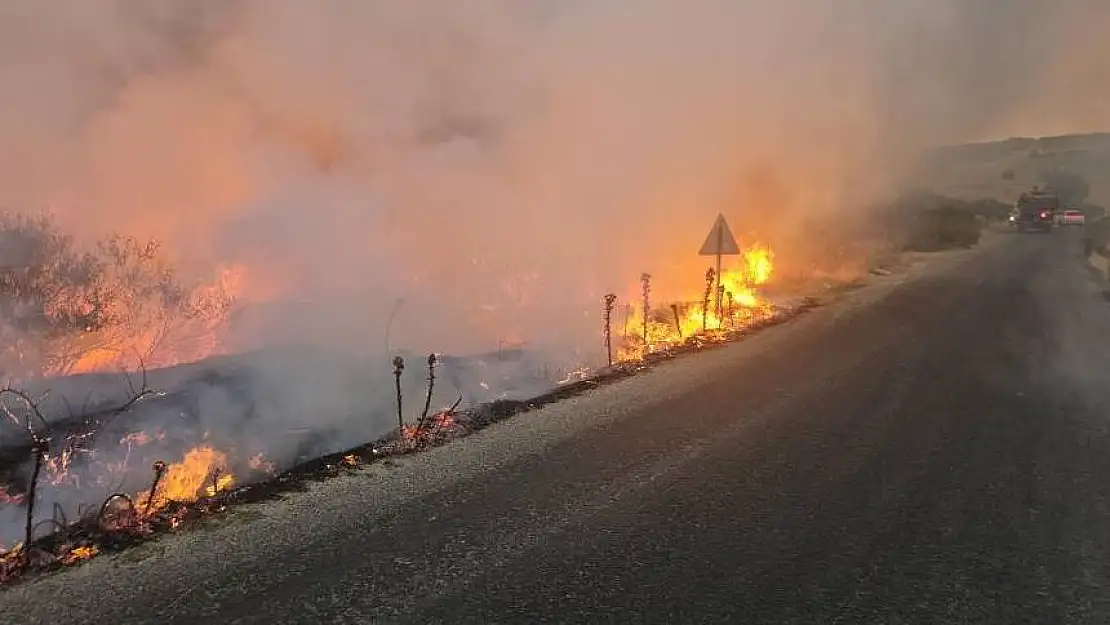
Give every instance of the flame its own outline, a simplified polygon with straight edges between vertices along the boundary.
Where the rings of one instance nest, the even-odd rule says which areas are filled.
[[[86,332],[66,347],[75,356],[62,359],[45,373],[49,375],[69,375],[137,368],[140,364],[151,368],[170,367],[228,353],[230,329],[230,308],[247,289],[246,270],[241,266],[223,266],[213,281],[194,286],[187,294],[182,310],[174,314],[156,306],[148,308],[136,305],[134,310],[119,310],[111,313],[122,322],[107,329]]]
[[[211,497],[232,487],[235,483],[235,477],[225,470],[227,459],[225,454],[207,445],[201,445],[186,452],[181,462],[169,465],[154,494],[150,507],[152,511],[162,509],[171,502],[186,503],[192,502],[203,496]],[[148,490],[136,495],[135,501],[144,507],[152,495]]]
[[[428,438],[448,433],[457,425],[454,416],[451,410],[443,410],[430,416],[422,429],[415,425],[406,425],[402,427],[400,433],[403,440],[410,443],[416,443],[424,441]]]
[[[66,553],[59,561],[65,565],[71,565],[81,561],[90,559],[99,553],[99,548],[95,546],[81,546],[73,549]]]
[[[700,293],[691,290],[690,295],[679,302],[654,308],[649,312],[645,330],[644,312],[641,306],[626,307],[626,318],[620,327],[614,327],[612,331],[618,361],[631,361],[638,360],[649,354],[674,347],[695,336],[717,338],[730,330],[741,330],[772,315],[775,307],[759,295],[758,288],[770,281],[773,274],[774,252],[766,244],[754,243],[743,252],[739,266],[721,269],[720,284],[725,294],[718,314],[715,295],[711,293],[708,309],[705,308],[705,284],[700,285]]]

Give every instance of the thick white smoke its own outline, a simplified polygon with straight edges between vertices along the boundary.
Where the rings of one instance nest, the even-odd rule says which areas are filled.
[[[491,346],[502,332],[537,337],[557,325],[560,340],[585,341],[596,329],[591,313],[603,291],[626,288],[642,270],[654,272],[664,292],[684,284],[696,259],[686,261],[716,212],[724,211],[745,231],[773,231],[809,214],[852,209],[897,178],[899,157],[924,144],[1000,133],[1082,130],[1107,121],[1096,97],[1107,61],[1090,26],[1110,8],[1081,0],[1046,5],[1030,2],[782,2],[574,2],[446,1],[212,2],[99,0],[1,8],[4,111],[0,178],[4,205],[25,209],[54,208],[83,231],[127,230],[166,238],[186,262],[241,262],[284,297],[313,300],[322,319],[349,315],[375,326],[397,298],[434,294],[439,306],[410,306],[398,333],[450,350],[460,341]],[[770,171],[787,197],[762,198],[751,178]]]

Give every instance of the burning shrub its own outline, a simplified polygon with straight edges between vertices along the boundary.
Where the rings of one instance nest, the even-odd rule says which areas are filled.
[[[641,307],[626,308],[625,332],[622,338],[617,359],[624,362],[641,360],[647,356],[687,345],[697,345],[728,340],[731,333],[743,333],[775,316],[775,305],[758,294],[758,289],[769,281],[773,273],[774,254],[770,247],[757,242],[748,246],[737,266],[724,268],[719,278],[721,286],[718,296],[722,299],[719,312],[713,302],[718,277],[712,267],[704,275],[704,283],[698,298],[690,297],[655,308],[651,304],[651,275],[641,274]],[[629,327],[637,329],[634,334],[627,332]]]
[[[49,217],[0,213],[0,375],[20,380],[106,369],[126,365],[135,356],[152,365],[166,365],[209,355],[217,349],[217,330],[227,319],[234,300],[224,285],[187,285],[179,280],[157,242],[143,243],[132,237],[113,236],[83,250],[70,235],[64,234]]]

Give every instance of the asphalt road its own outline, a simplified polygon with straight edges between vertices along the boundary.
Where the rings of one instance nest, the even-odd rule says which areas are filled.
[[[1074,235],[998,235],[981,249],[939,261],[912,279],[891,277],[849,299],[739,344],[666,365],[620,384],[516,419],[428,454],[321,485],[283,501],[232,513],[215,526],[0,593],[4,623],[650,623],[1110,623],[1110,305],[1081,263]]]

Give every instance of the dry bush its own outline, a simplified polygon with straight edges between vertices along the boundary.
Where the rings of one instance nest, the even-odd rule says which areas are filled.
[[[171,364],[194,355],[201,357],[212,351],[213,331],[228,318],[234,299],[218,285],[192,285],[181,282],[156,242],[143,243],[131,237],[112,236],[84,250],[49,217],[0,212],[0,372],[6,379],[25,380],[46,376],[115,368],[139,359],[152,364]]]

